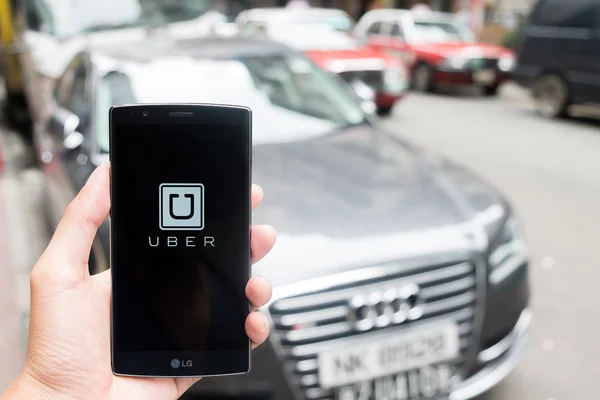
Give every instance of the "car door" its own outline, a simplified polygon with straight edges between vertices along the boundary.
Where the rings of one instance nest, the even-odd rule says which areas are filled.
[[[527,66],[533,66],[536,70],[538,76],[545,73],[558,73],[567,81],[573,100],[580,101],[591,98],[597,98],[600,88],[598,67],[591,55],[597,52],[594,26],[598,24],[598,6],[596,0],[548,0],[539,3],[532,15],[530,20],[531,24],[525,29],[527,38],[520,52],[520,63]]]

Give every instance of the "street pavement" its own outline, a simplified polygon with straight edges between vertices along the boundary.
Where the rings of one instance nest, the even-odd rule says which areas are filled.
[[[0,127],[0,148],[5,166],[0,174],[0,394],[22,367],[25,353],[29,319],[29,276],[31,269],[47,244],[50,232],[42,208],[44,181],[43,174],[37,167],[30,147],[26,144],[15,130]]]
[[[385,126],[424,148],[441,154],[471,169],[500,190],[511,200],[524,223],[533,261],[531,270],[533,321],[526,356],[514,373],[498,387],[485,396],[484,400],[591,400],[600,398],[600,344],[597,336],[600,331],[600,288],[600,120],[547,121],[535,114],[527,98],[513,86],[504,89],[500,100],[455,94],[435,95],[412,94],[394,109],[392,117],[383,121]],[[574,111],[585,113],[585,108]]]
[[[383,120],[385,126],[424,148],[441,154],[468,167],[506,194],[524,222],[533,259],[531,268],[534,318],[526,357],[515,372],[497,388],[484,396],[481,400],[590,400],[600,398],[597,393],[600,381],[600,347],[595,340],[600,327],[600,313],[597,306],[600,296],[596,279],[600,279],[600,261],[596,251],[600,246],[600,121],[590,120],[546,121],[534,113],[526,96],[512,85],[503,90],[500,100],[461,94],[427,95],[411,94],[395,108],[392,116]],[[4,132],[1,138],[9,166],[0,178],[1,231],[11,256],[10,263],[0,246],[0,324],[4,341],[0,340],[0,379],[0,393],[21,364],[27,323],[27,274],[42,248],[46,236],[40,204],[40,173],[32,167],[26,150],[12,134]]]

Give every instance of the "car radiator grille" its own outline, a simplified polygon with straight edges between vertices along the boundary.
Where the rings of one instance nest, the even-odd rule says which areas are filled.
[[[360,80],[370,87],[374,89],[379,90],[383,89],[383,71],[379,70],[365,70],[361,71],[345,71],[338,73],[346,82],[350,83],[355,80]]]
[[[499,60],[498,58],[472,58],[468,65],[471,69],[475,70],[482,69],[497,69]]]
[[[464,365],[469,350],[469,346],[473,341],[477,288],[476,267],[473,263],[461,263],[406,270],[382,277],[356,282],[352,285],[339,286],[329,290],[304,294],[277,300],[268,308],[275,326],[274,339],[278,341],[286,371],[292,380],[292,384],[302,392],[306,399],[317,399],[328,400],[334,397],[333,390],[320,388],[318,380],[318,353],[328,348],[332,340],[369,335],[369,333],[356,332],[347,318],[349,311],[348,302],[354,296],[410,284],[418,284],[423,300],[423,315],[416,321],[406,322],[398,326],[410,326],[421,321],[452,320],[457,323],[460,334],[461,359],[455,367],[457,374]]]

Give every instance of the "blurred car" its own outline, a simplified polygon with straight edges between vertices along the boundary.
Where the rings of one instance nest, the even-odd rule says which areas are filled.
[[[271,323],[272,333],[267,343],[253,352],[253,366],[249,375],[203,379],[186,394],[186,398],[224,395],[244,398],[303,399],[429,399],[450,394],[452,400],[472,398],[498,383],[514,368],[523,353],[530,316],[528,307],[528,260],[520,226],[509,204],[493,189],[462,168],[416,149],[395,133],[386,132],[364,114],[347,85],[318,68],[302,54],[278,43],[247,39],[213,39],[165,43],[155,41],[82,53],[71,62],[56,88],[53,117],[36,131],[36,147],[47,175],[49,201],[54,223],[97,165],[108,158],[109,123],[108,110],[114,103],[207,102],[248,105],[253,111],[253,181],[265,188],[265,200],[253,214],[254,223],[270,223],[278,229],[278,243],[270,255],[253,267],[253,272],[267,277],[274,287],[272,301],[263,308]],[[105,260],[108,253],[108,231],[104,225],[98,233],[97,260]],[[94,273],[108,267],[96,263]]]
[[[527,20],[518,43],[518,59],[514,77],[517,82],[524,86],[532,89],[537,109],[544,117],[566,117],[569,105],[584,103],[600,103],[600,65],[598,61],[600,57],[600,41],[598,19],[600,15],[600,1],[539,0]]]
[[[60,76],[69,61],[80,51],[88,47],[139,40],[147,36],[171,35],[177,37],[193,37],[211,34],[213,26],[227,20],[223,14],[210,11],[211,0],[174,0],[170,1],[156,0],[113,0],[89,1],[22,0],[0,0],[0,12],[0,18],[4,29],[2,37],[6,57],[11,56],[6,63],[10,73],[8,105],[15,109],[25,109],[33,121],[43,117],[45,103],[44,96],[50,92],[54,79]]]
[[[460,85],[476,85],[483,88],[485,95],[492,96],[497,94],[499,86],[509,79],[515,64],[514,52],[499,46],[476,42],[471,31],[460,23],[450,14],[431,12],[414,13],[406,10],[381,9],[371,11],[365,14],[356,25],[354,30],[356,37],[368,40],[371,45],[402,57],[410,64],[413,86],[416,90],[425,92],[435,90],[436,86],[445,84]]]
[[[236,21],[239,25],[239,32],[243,36],[265,37],[302,51],[312,60],[322,68],[338,75],[356,89],[359,94],[364,98],[360,91],[363,83],[376,92],[374,100],[379,114],[386,115],[391,112],[395,103],[405,94],[409,87],[409,76],[402,60],[366,45],[347,33],[341,32],[325,22],[302,22],[302,14],[309,10],[261,9],[253,9],[240,14]],[[313,17],[313,8],[307,15]]]
[[[330,26],[331,28],[344,33],[351,33],[355,23],[351,16],[343,10],[331,8],[320,8],[316,7],[302,8],[293,8],[257,8],[244,11],[239,14],[236,19],[236,23],[242,31],[249,31],[257,29],[268,24],[322,24]]]
[[[15,37],[16,30],[15,25],[17,21],[16,17],[15,2],[10,0],[0,0],[0,73],[6,90],[3,100],[3,114],[4,118],[13,123],[18,123],[27,122],[27,105],[23,91],[23,78],[19,64],[18,55],[20,48],[16,45]]]

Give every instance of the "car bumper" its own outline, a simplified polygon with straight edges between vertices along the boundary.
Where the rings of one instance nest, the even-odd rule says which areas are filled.
[[[253,359],[257,361],[249,374],[244,376],[216,378],[207,378],[202,380],[181,398],[188,400],[204,399],[208,395],[226,399],[234,398],[255,399],[291,399],[296,397],[288,383],[286,375],[283,373],[280,362],[269,342],[254,351]],[[465,400],[474,398],[486,392],[498,384],[512,372],[523,357],[528,337],[529,328],[532,317],[530,309],[526,308],[521,313],[513,329],[501,340],[492,346],[481,351],[477,358],[477,371],[463,381],[458,382],[450,394],[449,400]]]
[[[470,70],[466,71],[462,70],[438,69],[433,71],[432,80],[434,84],[466,85],[497,86],[511,79],[511,73],[497,70],[490,70],[494,75],[493,79],[483,79],[478,76],[483,70]]]
[[[516,82],[521,86],[527,88],[533,88],[541,74],[540,69],[534,66],[524,65],[517,65],[516,69],[512,72],[512,79]]]
[[[480,369],[474,374],[465,380],[459,383],[457,387],[453,390],[450,396],[450,400],[462,400],[471,399],[484,393],[499,383],[513,371],[524,354],[530,323],[533,315],[529,309],[522,310],[522,312],[513,330],[503,339],[491,347],[480,352],[477,359]]]

